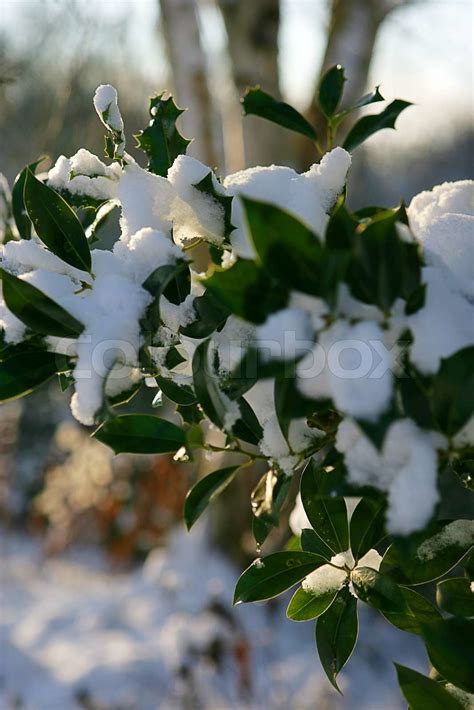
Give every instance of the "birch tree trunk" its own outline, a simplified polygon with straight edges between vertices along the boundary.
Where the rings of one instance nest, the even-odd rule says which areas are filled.
[[[188,152],[212,167],[220,162],[221,157],[215,147],[214,134],[215,120],[211,96],[208,85],[206,61],[206,56],[202,46],[198,21],[196,0],[160,0],[162,29],[172,74],[172,83],[176,103],[180,106],[188,109],[181,119],[182,131],[185,136],[194,139]]]
[[[279,0],[219,0],[219,5],[224,19],[228,40],[228,47],[233,69],[233,74],[238,96],[242,96],[248,86],[260,84],[263,90],[277,97],[280,95],[278,62],[278,36],[280,21],[280,13]],[[247,117],[244,121],[244,136],[246,166],[263,165],[288,161],[291,148],[286,135],[277,127],[255,117]]]

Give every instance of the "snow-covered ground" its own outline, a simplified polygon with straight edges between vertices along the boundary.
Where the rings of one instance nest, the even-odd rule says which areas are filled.
[[[172,537],[167,549],[154,552],[142,568],[127,574],[111,573],[105,561],[93,550],[75,550],[57,559],[44,559],[39,544],[27,538],[2,532],[2,552],[0,626],[0,710],[19,708],[26,710],[159,710],[296,709],[393,710],[405,707],[399,696],[392,660],[423,670],[425,658],[416,638],[397,631],[366,609],[360,614],[361,628],[359,644],[345,672],[340,675],[344,698],[334,691],[323,674],[315,651],[313,623],[294,623],[286,620],[284,609],[287,599],[272,604],[231,606],[232,592],[239,573],[222,556],[208,548],[203,525],[190,535],[178,530]]]

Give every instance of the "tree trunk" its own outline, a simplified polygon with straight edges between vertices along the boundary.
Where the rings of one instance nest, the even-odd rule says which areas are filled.
[[[213,167],[220,162],[215,148],[213,126],[214,128],[214,113],[207,80],[206,56],[201,43],[197,13],[196,0],[160,0],[162,28],[172,74],[172,81],[176,103],[184,108],[188,109],[181,119],[184,136],[194,139],[188,152]]]
[[[275,96],[280,96],[278,64],[278,36],[280,21],[279,0],[218,0],[223,15],[228,38],[228,47],[233,69],[233,74],[238,96],[242,96],[248,86],[260,84],[262,89]],[[281,129],[261,119],[252,116],[244,119],[244,140],[246,165],[265,165],[277,162],[286,162],[289,157],[290,146],[289,141]]]

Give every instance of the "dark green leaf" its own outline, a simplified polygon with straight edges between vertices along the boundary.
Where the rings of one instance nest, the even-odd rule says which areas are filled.
[[[304,470],[301,480],[300,489],[302,502],[307,516],[313,528],[318,536],[333,550],[334,554],[348,550],[349,546],[349,531],[346,505],[343,498],[322,497],[318,489],[319,476],[316,465],[312,460]]]
[[[90,273],[91,267],[91,257],[88,242],[82,226],[75,213],[67,203],[59,194],[36,178],[28,169],[24,189],[24,203],[30,219],[39,238],[50,250],[65,262],[72,266]]]
[[[453,617],[422,626],[422,633],[431,663],[445,679],[468,693],[474,693],[474,675],[472,671],[474,667],[474,621]]]
[[[450,693],[438,682],[402,665],[395,663],[399,684],[403,694],[409,705],[410,710],[462,710],[463,706],[454,695]]]
[[[289,213],[273,205],[247,198],[241,198],[244,208],[250,235],[262,267],[273,277],[286,287],[316,295],[320,294],[319,275],[321,268],[321,260],[322,246],[317,236],[305,225]]]
[[[160,299],[162,295],[170,294],[170,288],[175,300],[172,302],[180,303],[185,299],[189,292],[189,268],[187,262],[183,261],[179,261],[174,264],[163,265],[154,270],[147,278],[143,284],[143,288],[149,292],[153,297],[153,301],[149,306],[146,314],[142,321],[142,329],[150,334],[153,342],[153,333],[157,330],[161,323],[160,314]]]
[[[26,166],[17,176],[13,185],[12,192],[12,211],[19,234],[22,239],[31,239],[31,221],[26,210],[24,200],[24,188],[28,169],[34,174],[36,167],[44,160],[44,156]]]
[[[3,297],[8,308],[13,314],[34,331],[42,334],[56,336],[62,338],[77,338],[82,333],[84,326],[58,304],[37,288],[28,282],[0,269],[0,277],[3,283]]]
[[[359,225],[356,235],[355,250],[348,274],[348,284],[353,295],[364,303],[375,304],[384,312],[388,312],[397,298],[406,298],[417,288],[421,281],[421,260],[418,253],[418,247],[404,241],[399,234],[396,222],[403,222],[405,215],[404,207],[397,210],[390,210],[376,217],[368,223]]]
[[[222,209],[224,220],[224,237],[226,242],[228,242],[228,238],[234,227],[231,221],[231,213],[233,197],[227,195],[216,190],[213,180],[212,171],[209,172],[200,182],[193,185],[194,188],[203,193],[216,202]]]
[[[465,577],[457,577],[441,581],[437,584],[436,601],[440,608],[452,615],[462,617],[474,617],[474,593],[472,589],[470,580]]]
[[[358,633],[357,600],[345,586],[337,595],[334,601],[325,613],[319,617],[316,626],[316,640],[319,657],[323,668],[332,685],[340,692],[336,680],[337,676],[349,659],[356,644]]]
[[[217,271],[204,281],[206,288],[232,313],[254,323],[263,323],[271,313],[285,307],[288,299],[288,294],[287,290],[274,283],[267,274],[252,261],[240,259],[227,270]]]
[[[474,399],[474,347],[466,347],[448,358],[442,360],[440,369],[434,379],[432,402],[434,416],[441,430],[448,436],[452,436],[464,426],[472,415]]]
[[[228,410],[228,403],[224,394],[221,390],[210,357],[210,352],[211,340],[206,340],[198,345],[195,351],[192,364],[194,388],[197,398],[205,413],[212,423],[221,429],[224,428],[225,415]]]
[[[52,378],[55,374],[71,370],[71,365],[68,357],[51,352],[32,350],[23,350],[5,359],[0,362],[0,403],[21,397],[28,394],[40,385]]]
[[[234,477],[239,467],[237,466],[231,466],[214,472],[207,475],[196,483],[187,494],[184,505],[184,520],[189,531],[207,507],[209,503],[227,487]]]
[[[295,621],[304,621],[316,618],[325,612],[330,606],[336,597],[337,591],[331,591],[316,595],[306,591],[301,587],[294,594],[287,608],[287,617]]]
[[[405,599],[398,585],[389,578],[369,567],[360,567],[353,570],[351,574],[351,580],[358,598],[373,607],[384,613],[406,613],[408,610]]]
[[[378,85],[373,91],[364,95],[350,107],[338,113],[332,117],[331,124],[333,128],[337,128],[352,112],[367,105],[385,100],[381,94]]]
[[[188,337],[200,339],[208,337],[210,335],[222,325],[230,314],[230,310],[207,289],[204,294],[195,298],[193,302],[194,309],[197,313],[197,317],[195,321],[189,325],[180,329],[182,334]]]
[[[390,575],[392,579],[402,584],[410,584],[415,585],[425,583],[437,579],[448,572],[467,554],[474,544],[474,522],[469,520],[458,520],[451,523],[438,521],[434,523],[425,531],[406,538],[396,538],[385,554],[381,566],[381,571]]]
[[[356,561],[365,555],[370,549],[375,548],[378,543],[383,539],[384,535],[385,501],[364,497],[358,504],[354,511],[350,521],[350,533],[351,549]]]
[[[234,425],[232,429],[234,435],[246,442],[255,445],[259,443],[263,437],[263,430],[253,410],[245,399],[242,397],[237,400],[240,412],[240,417]]]
[[[265,600],[275,597],[295,585],[310,573],[327,562],[323,558],[311,553],[293,551],[295,552],[284,551],[254,561],[241,576],[237,584],[234,596],[234,604],[241,602],[252,602]]]
[[[141,414],[128,414],[111,419],[103,424],[92,435],[98,440],[112,448],[116,454],[121,453],[141,453],[145,454],[174,453],[186,443],[184,432],[173,423],[151,415]]]
[[[270,95],[263,91],[258,87],[254,87],[249,89],[241,100],[245,115],[255,115],[263,118],[295,132],[299,133],[315,141],[317,140],[317,135],[315,130],[301,114],[288,104],[275,99]]]
[[[427,623],[441,619],[439,611],[422,595],[409,588],[403,587],[399,587],[406,604],[406,610],[402,612],[394,611],[382,611],[383,616],[392,624],[403,631],[419,635],[421,634],[421,625]]]
[[[318,99],[322,111],[327,118],[331,118],[335,113],[342,97],[344,85],[346,79],[344,75],[344,70],[342,66],[338,64],[330,68],[323,76],[319,88]]]
[[[395,128],[395,122],[402,111],[412,104],[409,102],[397,99],[392,102],[380,113],[375,115],[365,116],[357,121],[350,131],[345,140],[343,146],[347,151],[351,152],[371,136],[377,132],[385,128]]]
[[[178,156],[186,153],[187,148],[191,141],[183,137],[176,128],[176,121],[184,111],[176,106],[172,97],[163,100],[164,93],[150,99],[149,111],[151,119],[147,128],[135,136],[139,148],[145,152],[149,159],[148,170],[160,176],[166,176],[168,170]]]
[[[187,385],[179,385],[172,380],[160,376],[156,377],[156,381],[163,394],[174,403],[184,406],[188,406],[197,403],[197,398],[191,387]]]
[[[303,551],[310,552],[320,555],[328,561],[334,556],[334,551],[311,529],[304,528],[301,533],[301,548]]]

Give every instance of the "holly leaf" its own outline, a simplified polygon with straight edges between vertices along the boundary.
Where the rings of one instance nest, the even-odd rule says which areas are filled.
[[[337,594],[337,591],[329,591],[318,594],[311,593],[300,587],[294,594],[287,608],[287,617],[295,621],[307,621],[321,616],[330,606],[333,602]]]
[[[39,238],[51,251],[68,264],[76,268],[89,272],[91,271],[91,257],[88,242],[83,228],[74,211],[59,194],[36,178],[29,168],[25,179],[24,194],[24,202],[29,217]]]
[[[211,473],[202,478],[191,488],[186,497],[184,505],[184,518],[187,529],[190,530],[212,500],[218,496],[230,483],[234,478],[239,466],[230,466]]]
[[[406,108],[413,104],[403,100],[396,99],[389,104],[381,113],[363,117],[356,122],[349,132],[344,142],[343,146],[348,152],[352,151],[375,133],[385,128],[395,128],[395,124],[398,117]]]
[[[35,388],[51,379],[58,373],[70,371],[71,367],[70,360],[65,356],[51,352],[25,349],[17,351],[9,357],[1,360],[0,365],[0,402],[4,402],[22,397],[32,392]]]
[[[344,70],[340,64],[336,64],[327,71],[323,76],[319,87],[318,100],[322,111],[326,117],[330,119],[335,113],[341,100],[345,81]]]
[[[332,685],[340,692],[336,679],[338,675],[349,659],[355,647],[358,634],[357,601],[346,586],[338,592],[335,599],[326,612],[319,617],[316,626],[316,643],[322,666]]]
[[[183,137],[176,127],[176,121],[185,109],[178,108],[174,101],[172,96],[164,99],[165,92],[151,98],[149,107],[150,121],[147,128],[140,132],[135,137],[139,148],[145,152],[149,159],[147,170],[153,173],[165,177],[169,169],[179,155],[185,154],[191,141]]]
[[[112,448],[116,454],[120,453],[149,454],[174,453],[186,443],[185,433],[177,426],[171,422],[151,415],[141,414],[128,414],[112,418],[104,423],[93,433],[93,437]]]
[[[471,587],[472,582],[465,577],[456,577],[443,580],[437,584],[436,600],[439,607],[450,614],[460,617],[474,617],[474,593]]]
[[[349,531],[346,504],[343,498],[321,496],[319,489],[319,478],[316,464],[311,460],[305,469],[302,475],[300,487],[301,498],[305,512],[315,532],[321,539],[335,554],[349,550]]]
[[[409,705],[410,710],[446,710],[462,710],[464,706],[454,695],[445,690],[442,684],[415,671],[399,664],[395,663],[399,685],[406,700]]]
[[[350,520],[350,533],[351,549],[356,561],[362,557],[371,549],[375,548],[378,543],[382,540],[385,534],[384,528],[385,510],[386,506],[385,502],[382,498],[376,499],[364,497],[357,505]]]
[[[474,693],[474,676],[472,672],[474,665],[474,621],[455,617],[447,619],[442,619],[436,622],[422,625],[422,634],[431,663],[445,679],[468,693]]]
[[[276,124],[305,136],[309,138],[313,141],[317,141],[317,133],[311,124],[297,111],[287,103],[277,100],[267,93],[263,91],[258,87],[249,88],[241,100],[245,115],[255,115],[270,121]]]
[[[381,564],[381,572],[387,574],[397,582],[402,584],[417,585],[432,581],[439,578],[451,570],[470,551],[474,544],[474,521],[468,520],[459,520],[452,522],[435,521],[427,530],[405,538],[395,538],[394,543],[387,549]]]
[[[47,335],[51,335],[62,338],[77,338],[84,331],[84,326],[57,303],[33,285],[0,268],[0,278],[3,284],[3,298],[9,310],[20,320],[35,332]]]
[[[27,240],[31,238],[31,233],[32,225],[25,206],[24,197],[24,188],[27,174],[29,170],[34,174],[37,167],[46,158],[41,156],[38,160],[27,165],[17,176],[13,185],[12,192],[12,212],[20,237]]]
[[[233,314],[257,324],[263,323],[270,314],[285,307],[288,299],[288,294],[287,290],[274,282],[269,275],[254,262],[249,260],[240,259],[228,269],[214,272],[211,276],[203,281],[207,289]]]
[[[299,582],[311,572],[327,562],[321,557],[310,553],[295,551],[286,551],[277,553],[255,560],[242,574],[237,583],[234,596],[234,604],[241,602],[251,602],[267,600],[277,596],[290,588]]]

